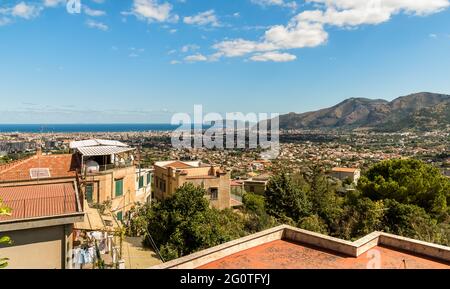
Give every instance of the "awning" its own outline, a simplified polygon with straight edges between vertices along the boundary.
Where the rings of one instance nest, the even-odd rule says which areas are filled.
[[[107,155],[118,154],[134,150],[134,148],[127,147],[107,146],[94,146],[92,147],[81,147],[77,149],[83,156],[100,156]]]
[[[128,147],[128,145],[123,143],[119,141],[112,140],[92,139],[91,140],[75,141],[71,142],[70,144],[70,148],[73,149],[78,149],[83,147],[102,146],[109,146],[124,147]]]

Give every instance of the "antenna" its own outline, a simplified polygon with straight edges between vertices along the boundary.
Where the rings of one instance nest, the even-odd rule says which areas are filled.
[[[43,126],[41,126],[39,139],[38,144],[38,149],[37,147],[38,153],[37,151],[38,163],[37,181],[39,184],[40,179],[41,163],[42,145],[43,130]]]

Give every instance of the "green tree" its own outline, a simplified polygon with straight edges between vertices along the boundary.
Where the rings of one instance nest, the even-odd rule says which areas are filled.
[[[328,228],[325,222],[317,215],[310,215],[312,216],[305,217],[300,220],[298,224],[299,228],[323,234],[328,234]]]
[[[341,206],[342,201],[340,197],[336,195],[336,189],[335,185],[331,185],[329,180],[326,175],[322,172],[321,168],[317,166],[312,167],[312,174],[307,178],[309,183],[310,189],[308,192],[308,197],[312,204],[313,212],[326,222],[327,225],[331,227],[336,227],[336,222],[341,216],[343,212]]]
[[[450,200],[450,180],[441,174],[437,168],[414,159],[397,159],[380,162],[371,167],[363,177],[359,180],[358,187],[365,196],[373,200],[392,199],[403,204],[409,204],[418,206],[425,209],[427,213],[443,218],[450,212],[447,204]]]
[[[252,233],[258,232],[275,226],[277,225],[276,219],[268,215],[265,208],[265,197],[261,195],[252,193],[245,193],[243,196],[243,200],[245,216],[245,228],[247,232]]]
[[[147,208],[144,214],[148,220],[148,230],[152,236],[155,242],[160,247],[160,252],[164,259],[169,260],[220,244],[240,237],[245,235],[242,217],[229,210],[220,211],[209,207],[209,201],[204,197],[206,193],[204,189],[188,183],[178,189],[171,197],[166,199],[159,203],[154,204],[151,208]]]
[[[343,208],[343,213],[339,221],[339,225],[334,235],[344,239],[357,239],[366,235],[374,231],[381,230],[383,226],[382,225],[385,208],[382,200],[377,201],[373,201],[366,197],[361,196],[360,192],[348,192],[345,198]]]
[[[447,223],[438,224],[437,220],[428,215],[424,209],[418,206],[409,204],[403,204],[394,200],[385,199],[384,201],[386,209],[386,213],[384,214],[383,221],[384,231],[390,233],[412,238],[434,243],[449,245],[449,235],[450,229]]]
[[[307,196],[292,180],[286,173],[282,173],[274,176],[269,180],[265,193],[266,200],[265,202],[267,213],[281,220],[291,219],[296,221],[303,217],[310,215],[312,209],[312,205]]]
[[[7,216],[11,215],[11,209],[3,205],[1,198],[0,201],[0,216]],[[9,237],[5,236],[0,236],[0,245],[3,244],[11,244],[11,240]],[[8,266],[8,260],[10,259],[3,257],[2,259],[0,256],[0,268],[4,268]]]

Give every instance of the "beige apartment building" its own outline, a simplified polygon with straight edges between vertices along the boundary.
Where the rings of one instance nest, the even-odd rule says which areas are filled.
[[[166,198],[175,192],[176,189],[187,183],[191,183],[206,190],[207,194],[205,196],[210,202],[212,206],[218,209],[230,208],[230,172],[218,166],[210,165],[205,165],[198,161],[191,162],[175,161],[166,161],[164,162],[156,162],[154,166],[154,187],[153,193],[155,198],[159,200]]]
[[[357,184],[358,181],[361,175],[361,173],[360,169],[356,168],[350,168],[334,167],[331,172],[331,176],[343,181],[347,179],[350,179],[353,183]]]
[[[127,212],[134,206],[137,201],[142,202],[148,199],[148,195],[139,193],[139,182],[144,178],[144,174],[140,175],[137,171],[135,163],[134,149],[123,143],[118,141],[104,140],[87,140],[83,141],[77,141],[69,143],[74,155],[79,159],[82,183],[82,190],[88,203],[91,204],[102,204],[109,203],[110,208],[118,220],[122,220]],[[144,181],[147,180],[146,174]]]
[[[246,193],[247,192],[263,195],[265,194],[265,191],[270,178],[270,174],[265,174],[257,175],[243,181],[244,185],[244,189]]]

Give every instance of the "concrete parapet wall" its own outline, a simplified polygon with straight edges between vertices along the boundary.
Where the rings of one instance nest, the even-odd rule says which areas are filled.
[[[377,246],[384,246],[414,254],[425,256],[434,259],[438,259],[446,262],[450,262],[450,247],[443,246],[385,233],[381,232],[374,232],[356,241],[352,242],[293,227],[285,225],[283,225],[267,230],[245,237],[171,261],[163,264],[152,267],[149,269],[189,269],[196,268],[236,253],[277,240],[283,240],[301,243],[311,245],[323,249],[350,256],[355,258]]]
[[[184,257],[151,267],[151,269],[189,269],[196,268],[216,260],[230,255],[236,253],[273,241],[282,239],[285,226],[280,226],[255,234],[222,244]]]
[[[390,234],[384,233],[380,233],[380,240],[379,244],[383,245],[397,249],[411,252],[417,254],[441,260],[448,262],[450,262],[450,247],[435,244],[408,238]]]
[[[286,226],[284,234],[283,239],[311,245],[325,249],[330,250],[351,256],[357,256],[357,247],[352,244],[352,242],[347,241],[332,237],[300,229],[292,227]]]

